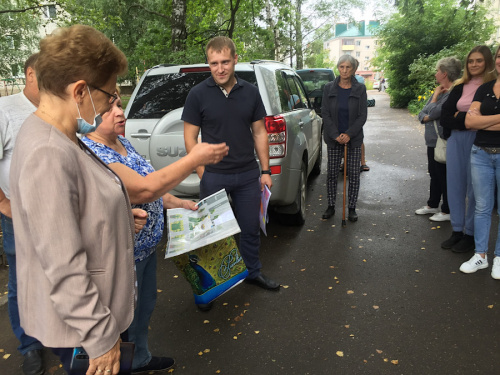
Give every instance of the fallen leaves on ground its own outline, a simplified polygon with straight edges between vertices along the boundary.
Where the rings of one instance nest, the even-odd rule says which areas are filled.
[[[337,356],[342,357],[344,356],[344,353],[341,351],[337,351],[336,354]]]

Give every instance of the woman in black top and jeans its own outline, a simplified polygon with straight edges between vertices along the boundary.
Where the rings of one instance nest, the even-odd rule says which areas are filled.
[[[475,254],[471,259],[461,265],[460,270],[465,273],[472,273],[488,267],[487,252],[492,212],[495,200],[495,186],[500,185],[500,76],[496,79],[481,85],[477,90],[472,103],[465,119],[466,128],[478,130],[471,154],[471,173],[476,205],[474,219]],[[494,254],[493,265],[491,275],[494,279],[500,279],[500,237],[498,234]],[[494,57],[496,73],[500,74],[500,46],[496,52]]]

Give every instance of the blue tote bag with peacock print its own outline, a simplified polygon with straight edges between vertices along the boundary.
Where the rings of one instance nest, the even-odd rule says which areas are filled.
[[[177,268],[181,271],[192,288],[196,304],[207,304],[212,301],[244,280],[248,274],[246,267],[237,247],[234,237],[232,236],[226,238],[177,256],[171,257]]]

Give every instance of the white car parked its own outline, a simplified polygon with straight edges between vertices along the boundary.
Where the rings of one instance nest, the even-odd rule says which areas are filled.
[[[322,153],[322,120],[313,109],[301,79],[292,68],[278,62],[258,60],[250,63],[238,63],[235,68],[237,76],[253,84],[258,86],[267,114],[265,121],[269,142],[270,168],[272,172],[273,187],[270,203],[273,210],[278,212],[291,224],[303,224],[305,220],[305,206],[307,179],[310,174],[319,174],[321,169]],[[190,89],[211,75],[207,64],[195,65],[160,65],[146,71],[133,93],[125,111],[127,122],[125,135],[140,154],[144,156],[156,169],[166,166],[186,155],[181,116],[186,98]],[[171,192],[176,195],[193,196],[199,194],[199,179],[195,171]],[[293,105],[290,97],[295,98]]]

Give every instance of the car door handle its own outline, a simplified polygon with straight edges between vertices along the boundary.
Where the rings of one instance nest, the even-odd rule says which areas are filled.
[[[129,136],[133,138],[146,139],[151,137],[151,134],[146,132],[141,132],[137,133],[134,133]]]

